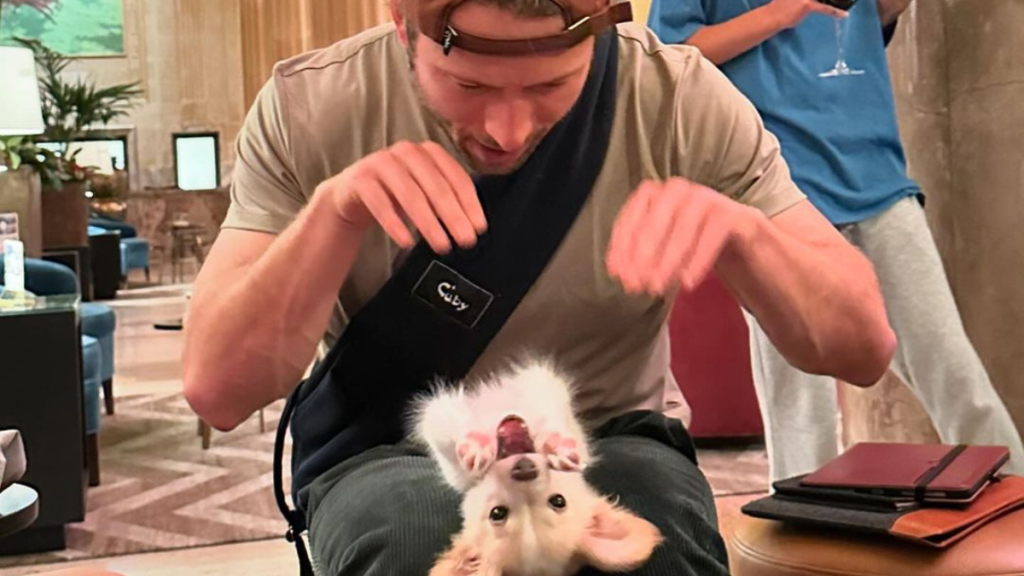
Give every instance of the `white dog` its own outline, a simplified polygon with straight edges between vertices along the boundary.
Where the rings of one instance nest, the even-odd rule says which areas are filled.
[[[582,471],[591,461],[589,443],[573,407],[571,383],[548,363],[533,360],[473,386],[441,387],[415,404],[412,430],[416,439],[427,446],[447,482],[462,494],[463,529],[432,569],[431,576],[570,576],[586,564],[610,573],[631,570],[644,563],[663,538],[655,526],[600,496],[584,479]]]

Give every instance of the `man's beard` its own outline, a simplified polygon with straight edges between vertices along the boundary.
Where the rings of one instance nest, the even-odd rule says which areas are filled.
[[[511,164],[499,167],[482,163],[466,149],[464,142],[468,139],[473,139],[480,145],[487,146],[494,149],[500,150],[500,146],[489,140],[485,142],[471,135],[463,135],[437,114],[432,112],[448,134],[455,147],[472,171],[482,175],[505,175],[513,173],[525,164],[543,139],[544,134],[531,135],[519,157]]]

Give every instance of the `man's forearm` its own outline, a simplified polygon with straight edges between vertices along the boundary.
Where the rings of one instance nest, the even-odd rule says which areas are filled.
[[[770,3],[720,24],[705,26],[691,36],[685,43],[697,47],[706,58],[716,65],[720,65],[744,53],[779,33],[784,27],[774,15]]]
[[[313,200],[288,228],[278,236],[255,262],[244,262],[198,277],[186,324],[184,375],[186,395],[195,410],[212,425],[221,429],[232,429],[259,408],[288,394],[298,382],[312,358],[328,324],[338,293],[358,253],[362,234],[342,225],[328,199],[315,195]]]
[[[759,212],[751,211],[750,224],[740,238],[730,245],[715,268],[717,272],[742,305],[751,312],[779,350],[794,366],[808,373],[831,375],[853,384],[867,386],[874,384],[889,366],[895,345],[895,337],[888,323],[873,267],[867,259],[850,245],[833,243],[819,246],[790,235],[776,226]]]

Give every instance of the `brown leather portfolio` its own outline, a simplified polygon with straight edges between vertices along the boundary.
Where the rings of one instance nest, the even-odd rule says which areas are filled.
[[[971,500],[1010,458],[1007,447],[992,446],[890,443],[859,443],[800,481],[802,486],[813,487],[850,489],[870,494],[911,498],[921,501],[929,499],[950,500]]]
[[[745,514],[755,517],[786,522],[791,524],[892,537],[931,547],[944,548],[964,538],[985,524],[1018,508],[1024,508],[1024,477],[1006,476],[997,479],[981,492],[974,501],[965,507],[920,507],[908,511],[892,512],[835,507],[824,500],[816,503],[808,500],[795,501],[773,495],[752,502],[741,508]]]

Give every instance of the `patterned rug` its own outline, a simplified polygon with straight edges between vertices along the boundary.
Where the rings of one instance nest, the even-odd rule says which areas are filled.
[[[213,432],[211,448],[203,451],[196,418],[180,393],[118,398],[115,416],[104,416],[101,431],[101,486],[88,489],[86,521],[67,527],[68,549],[59,552],[17,557],[0,557],[0,568],[72,560],[282,537],[286,528],[273,499],[272,462],[274,437],[283,401],[265,410],[266,432],[261,432],[257,415],[230,433]],[[717,497],[764,492],[767,480],[767,462],[761,448],[699,451],[700,464]]]
[[[266,432],[261,433],[256,415],[230,433],[213,432],[210,449],[203,450],[197,419],[180,393],[165,395],[118,398],[115,416],[103,416],[100,441],[102,485],[88,489],[86,521],[67,527],[68,548],[60,552],[16,557],[0,557],[0,567],[193,547],[283,536],[286,528],[273,499],[272,461],[275,430],[283,403],[265,409]]]
[[[767,493],[769,485],[769,466],[764,447],[759,445],[709,449],[698,449],[698,464],[708,481],[716,498]]]

